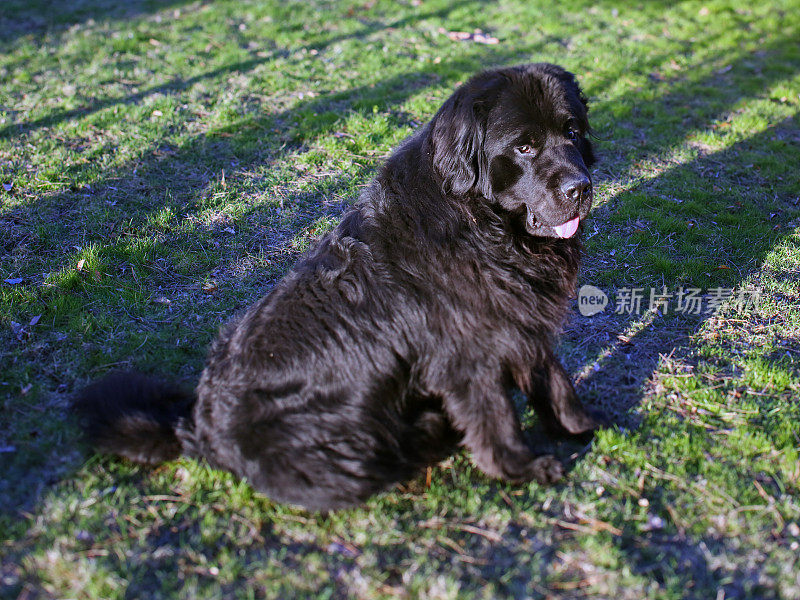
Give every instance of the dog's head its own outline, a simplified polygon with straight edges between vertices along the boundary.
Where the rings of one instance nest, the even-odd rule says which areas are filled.
[[[446,193],[461,197],[478,195],[523,219],[525,228],[531,235],[567,238],[574,235],[581,220],[587,216],[592,204],[592,182],[588,168],[595,161],[588,138],[587,101],[572,74],[555,65],[539,63],[485,72],[475,77],[461,87],[446,101],[432,122],[433,163]]]

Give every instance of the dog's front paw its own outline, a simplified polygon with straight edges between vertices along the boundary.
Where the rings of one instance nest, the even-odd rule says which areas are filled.
[[[529,471],[531,474],[531,479],[535,479],[539,484],[553,484],[563,478],[564,472],[564,468],[561,462],[552,455],[545,455],[536,458],[529,464]]]
[[[499,458],[501,474],[503,478],[511,482],[518,483],[527,482],[533,480],[543,484],[551,484],[561,479],[564,473],[564,469],[560,461],[551,455],[535,457],[527,450],[515,450],[505,449]]]

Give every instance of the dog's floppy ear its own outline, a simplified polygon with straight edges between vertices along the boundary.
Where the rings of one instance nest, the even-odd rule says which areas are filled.
[[[488,198],[492,192],[488,174],[488,163],[483,147],[486,132],[487,118],[499,92],[507,79],[499,72],[489,72],[476,77],[459,88],[444,104],[433,119],[431,134],[433,153],[432,161],[435,169],[442,178],[445,193],[463,197],[474,189]]]

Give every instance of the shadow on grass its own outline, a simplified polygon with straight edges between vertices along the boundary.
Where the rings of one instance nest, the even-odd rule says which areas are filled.
[[[80,199],[73,191],[47,197],[37,208],[37,218],[58,218],[65,206],[74,206],[78,199],[89,207],[107,209],[109,223],[143,218],[167,205],[191,214],[209,205],[205,190],[218,182],[217,173],[232,166],[239,171],[258,165],[269,165],[288,148],[300,149],[305,140],[330,132],[334,125],[317,122],[312,116],[378,106],[379,111],[388,111],[418,90],[438,82],[438,68],[430,67],[386,79],[376,86],[366,86],[297,103],[293,108],[239,124],[247,133],[233,129],[228,136],[211,133],[199,136],[178,150],[153,148],[141,160],[109,173]],[[635,236],[626,222],[614,222],[614,214],[639,205],[644,220],[668,213],[677,220],[693,219],[698,230],[709,232],[709,239],[693,239],[681,252],[696,250],[696,255],[710,259],[722,252],[731,269],[713,274],[701,285],[734,287],[756,269],[783,235],[781,231],[772,232],[772,225],[787,225],[788,208],[769,224],[769,234],[753,216],[785,205],[792,182],[788,164],[784,183],[775,187],[777,196],[732,217],[740,232],[750,232],[747,243],[729,244],[725,227],[717,224],[719,212],[728,211],[728,195],[753,199],[752,188],[765,185],[755,174],[727,173],[727,165],[741,165],[740,153],[751,153],[750,163],[771,172],[775,166],[759,163],[758,150],[797,126],[790,122],[766,130],[723,151],[701,155],[696,160],[669,168],[665,173],[634,186],[612,199],[594,218],[620,228],[622,236]],[[702,324],[700,320],[657,319],[626,341],[612,341],[609,355],[578,382],[578,392],[596,406],[615,415],[624,424],[643,397],[646,383],[658,366],[659,357],[689,342],[688,336]],[[692,540],[677,536],[632,538],[623,534],[621,543],[634,569],[666,582],[668,576],[682,586],[695,585],[699,595],[716,591],[719,581],[729,577],[725,597],[744,597],[745,584],[758,578],[757,568],[711,566],[709,556],[728,549],[728,540]],[[142,557],[125,564],[110,556],[102,559],[111,571],[123,572],[133,583],[132,594],[169,585],[158,573],[176,571],[188,551],[207,545],[193,523],[203,517],[200,510],[187,516],[185,533],[159,530],[148,533],[138,550]],[[516,540],[500,543],[478,536],[462,536],[475,557],[488,561],[485,566],[466,563],[458,575],[467,586],[525,563],[524,554],[538,557],[537,567],[509,580],[507,592],[513,597],[527,594],[534,578],[548,573],[555,555],[553,544],[528,533],[529,546],[519,547]],[[637,319],[624,317],[572,322],[565,335],[565,345],[588,355],[610,349],[608,341]],[[257,533],[264,541],[244,547],[245,566],[272,560],[299,567],[299,555],[331,551],[311,545],[285,545],[267,528]],[[267,285],[288,267],[285,241],[272,238],[253,242],[275,258],[276,268],[268,273],[245,273],[240,286],[251,289],[242,297],[227,298],[224,315],[248,302],[257,283]],[[648,150],[665,153],[698,128],[707,126],[744,97],[737,95],[723,100],[721,109],[692,115]],[[279,226],[287,236],[325,215],[334,215],[341,209],[312,194],[306,198],[288,198],[299,209]],[[720,195],[710,190],[703,209],[670,204],[658,195],[673,194],[678,185],[708,186],[712,170],[730,191]],[[102,241],[113,244],[117,239],[98,224],[96,231],[78,227],[46,248],[63,256],[73,241]],[[687,96],[700,77],[714,78],[709,69],[683,81],[676,81],[665,95],[652,101],[656,111],[667,112]],[[745,77],[751,70],[746,61],[766,67],[770,52],[776,52],[789,40],[777,40],[760,56],[739,56],[726,77]],[[301,137],[288,138],[273,134],[276,125],[306,119],[310,120]],[[358,568],[352,557],[330,559],[330,570],[344,578]],[[353,176],[335,177],[324,184],[328,198],[351,188]],[[521,58],[518,51],[488,50],[482,56],[494,63]],[[468,74],[475,70],[477,57],[469,56],[445,66]],[[603,260],[615,261],[609,252],[600,250],[590,260],[599,271]],[[632,170],[632,161],[622,156],[614,166],[618,172]],[[242,547],[241,540],[233,538],[218,546],[234,552]],[[388,582],[402,584],[402,575],[387,564]],[[377,552],[402,562],[402,552],[388,547]],[[681,272],[662,279],[670,287],[684,283]],[[64,113],[48,123],[34,122],[28,126],[40,127],[78,116]],[[355,176],[366,179],[375,161],[370,158]],[[46,386],[56,388],[60,382],[58,369],[52,369]],[[24,505],[17,495],[3,508],[14,512]],[[275,207],[250,208],[240,217],[244,219]],[[583,359],[572,362],[566,361],[574,369],[594,364]],[[0,219],[11,225],[20,214],[4,213]],[[174,83],[173,93],[187,88],[192,80]],[[777,73],[765,77],[764,87],[783,76]],[[439,548],[444,565],[453,554]],[[45,480],[47,466],[35,466]],[[168,202],[163,198],[166,186],[172,192]],[[103,208],[106,201],[116,201],[115,207]],[[153,260],[138,267],[151,268]],[[603,112],[602,103],[593,110]],[[625,280],[622,285],[640,284]],[[209,584],[216,580],[208,573]]]
[[[129,0],[122,2],[115,0],[4,0],[0,20],[0,26],[3,36],[0,48],[9,48],[20,37],[28,35],[37,36],[53,30],[63,29],[95,19],[106,19],[115,20],[130,19],[157,12],[170,7],[179,7],[188,3],[192,0]]]
[[[697,228],[693,242],[676,249],[665,231],[665,245],[654,252],[674,255],[686,253],[686,261],[699,262],[669,276],[638,278],[633,270],[627,272],[629,279],[617,282],[612,298],[624,288],[644,288],[641,314],[613,313],[616,307],[612,303],[603,314],[583,318],[575,312],[563,338],[569,350],[582,357],[595,357],[570,365],[581,369],[578,379],[578,391],[604,412],[613,414],[620,425],[630,425],[630,411],[638,406],[646,383],[662,359],[689,343],[689,338],[713,313],[707,302],[703,304],[701,315],[675,313],[677,299],[671,297],[667,314],[647,314],[651,286],[659,294],[666,285],[667,293],[674,294],[680,286],[699,288],[706,297],[713,288],[733,289],[760,268],[766,256],[792,228],[789,224],[797,214],[792,191],[797,179],[787,164],[779,175],[784,181],[769,191],[759,172],[775,173],[775,153],[780,152],[780,139],[797,132],[797,124],[792,120],[768,128],[760,133],[718,152],[706,153],[689,163],[668,169],[663,175],[635,186],[611,202],[616,206],[624,205],[628,196],[645,197],[636,222],[619,224],[624,233],[633,233],[627,240],[641,252],[653,252],[653,248],[642,247],[633,231],[644,222],[652,223],[661,215],[669,215],[666,226]],[[701,213],[697,209],[698,202],[660,200],[685,184],[695,190],[709,191]],[[591,257],[595,266],[617,264],[622,260],[607,253]],[[738,172],[744,161],[749,163],[747,176]],[[688,279],[693,270],[697,279]],[[704,265],[707,272],[698,274]],[[762,153],[771,146],[771,153]],[[652,198],[659,199],[647,206]]]
[[[235,72],[246,73],[259,65],[290,54],[290,50],[273,46],[265,55],[210,70],[188,78],[176,78],[167,83],[149,87],[138,92],[122,97],[100,99],[74,109],[58,112],[27,122],[13,123],[0,128],[0,138],[24,134],[40,128],[50,127],[75,118],[82,118],[112,106],[138,103],[147,98],[158,94],[175,95],[202,81],[212,79]],[[363,27],[356,32],[334,36],[306,45],[306,50],[322,51],[335,44],[349,39],[362,38],[383,30],[404,27],[414,21],[433,18],[441,18],[467,4],[470,0],[460,0],[441,9],[411,15],[385,23],[377,21],[364,23]],[[130,9],[118,18],[129,18],[138,14]],[[163,5],[152,10],[157,10],[172,3],[163,1]],[[89,6],[86,14],[96,14]],[[101,4],[106,4],[101,0],[96,0]],[[135,6],[143,4],[139,1]],[[183,3],[178,0],[173,3]]]
[[[742,367],[732,360],[702,356],[692,336],[709,323],[712,315],[689,317],[678,315],[605,315],[585,318],[576,313],[564,336],[563,346],[574,373],[578,371],[577,391],[584,400],[622,429],[635,429],[645,416],[641,407],[642,400],[659,386],[653,376],[665,365],[682,369],[677,373],[698,373],[697,366],[704,364],[721,370],[720,383],[707,385],[741,386]],[[648,513],[666,525],[645,533],[630,527],[623,516],[611,516],[609,523],[623,532],[614,538],[614,544],[633,573],[643,577],[655,588],[683,597],[701,598],[722,596],[739,600],[774,597],[767,553],[744,549],[740,541],[711,531],[702,535],[687,533],[673,519],[676,500],[658,486],[651,486],[657,490],[648,495]],[[740,286],[748,275],[756,272],[769,252],[783,240],[791,212],[769,221],[769,212],[786,210],[790,197],[786,194],[764,203],[762,216],[739,221],[743,230],[768,229],[765,235],[751,237],[750,254],[741,254],[730,248],[720,247],[720,262],[726,263],[738,275],[712,277],[712,285],[699,285],[707,290],[713,285],[728,288]],[[771,127],[747,140],[678,168],[671,176],[680,176],[683,170],[699,172],[711,165],[751,162],[758,168],[758,159],[741,160],[741,153],[767,145],[778,133],[789,130],[785,124]],[[771,428],[777,410],[788,415],[783,394],[761,395],[754,411],[747,416],[747,423],[779,449],[793,446],[785,432]],[[734,427],[728,421],[707,416],[695,427],[690,405],[677,407],[689,433],[663,431],[653,435],[654,446],[674,435],[722,437]],[[735,467],[744,477],[751,478],[777,498],[782,495],[784,486],[745,461]],[[666,285],[672,292],[679,286],[693,283],[674,277],[660,282],[646,282],[642,287]],[[776,367],[786,366],[785,352],[765,357],[765,364]],[[700,227],[708,227],[717,216],[711,211],[698,221]],[[675,190],[675,186],[665,181],[653,181],[653,189]],[[564,455],[581,452],[575,445],[555,449]],[[690,523],[702,522],[706,514],[682,515]],[[797,348],[798,338],[787,338],[783,344],[790,349]],[[746,182],[740,182],[744,187],[733,190],[733,197],[748,193]],[[643,285],[638,280],[620,282],[618,287]],[[677,486],[692,485],[694,478],[689,477]],[[698,459],[695,455],[685,457],[686,465]],[[649,460],[665,469],[656,455]],[[743,315],[735,320],[746,324],[748,317]],[[670,413],[666,406],[653,409]],[[764,536],[775,535],[766,527]],[[596,358],[581,361],[587,354]],[[706,460],[716,460],[708,454]]]

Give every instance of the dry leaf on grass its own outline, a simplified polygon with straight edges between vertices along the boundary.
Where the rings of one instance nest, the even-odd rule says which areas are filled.
[[[477,29],[473,32],[448,31],[443,28],[439,28],[439,33],[445,35],[450,39],[456,41],[471,41],[477,43],[479,43],[492,45],[500,43],[498,39],[485,33],[481,30]]]

